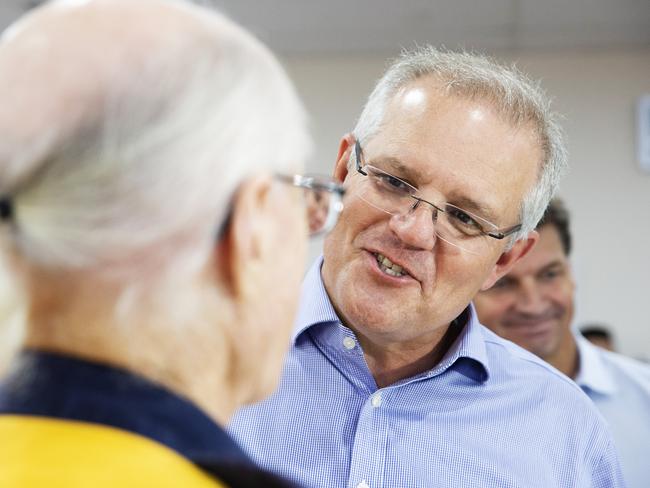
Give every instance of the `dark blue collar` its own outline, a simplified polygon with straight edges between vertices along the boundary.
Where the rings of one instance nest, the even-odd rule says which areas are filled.
[[[143,378],[121,369],[56,354],[25,350],[19,357],[9,376],[0,386],[0,413],[7,413],[44,416],[103,424],[140,434],[166,445],[197,464],[208,465],[219,463],[230,463],[240,465],[250,465],[251,461],[227,433],[190,402]]]

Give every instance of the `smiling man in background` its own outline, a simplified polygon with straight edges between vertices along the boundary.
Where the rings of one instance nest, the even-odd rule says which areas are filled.
[[[572,242],[569,225],[569,214],[560,200],[553,200],[537,228],[540,238],[535,248],[491,288],[476,295],[475,304],[481,322],[501,336],[514,342],[537,355],[574,380],[594,402],[609,424],[618,448],[627,485],[633,488],[648,487],[650,473],[645,457],[650,449],[650,367],[632,359],[597,348],[571,329],[574,312],[575,285],[569,261]]]
[[[342,138],[333,175],[347,186],[345,208],[336,227],[325,240],[323,259],[316,262],[306,277],[293,343],[279,390],[268,400],[238,412],[230,429],[258,462],[309,487],[512,487],[621,486],[620,470],[611,437],[597,411],[575,384],[542,361],[480,326],[470,302],[479,290],[489,288],[528,252],[538,237],[534,229],[554,191],[566,160],[561,133],[542,93],[520,73],[480,56],[440,51],[427,47],[405,54],[392,65],[374,89],[353,132]]]

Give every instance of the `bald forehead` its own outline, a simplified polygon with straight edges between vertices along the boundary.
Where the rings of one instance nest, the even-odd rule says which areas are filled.
[[[417,77],[398,88],[390,99],[388,103],[403,103],[407,101],[415,104],[426,97],[430,99],[455,99],[459,101],[474,102],[491,108],[500,119],[512,126],[513,131],[528,131],[536,136],[538,144],[542,144],[538,136],[539,130],[538,123],[532,113],[527,113],[524,106],[524,102],[515,105],[509,109],[507,104],[499,98],[501,94],[495,89],[491,90],[488,86],[483,86],[477,82],[468,82],[457,81],[435,74],[428,74]]]

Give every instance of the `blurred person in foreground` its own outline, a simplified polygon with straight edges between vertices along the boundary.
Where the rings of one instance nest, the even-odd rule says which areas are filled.
[[[292,344],[279,389],[267,400],[243,409],[234,416],[230,430],[259,463],[306,486],[364,488],[395,487],[621,487],[619,466],[611,437],[596,409],[573,382],[539,359],[481,327],[470,301],[480,289],[487,289],[528,252],[538,237],[534,229],[554,191],[566,161],[561,132],[542,92],[520,72],[481,56],[422,47],[400,57],[377,83],[352,133],[342,137],[334,170],[335,178],[347,186],[342,217],[324,242],[324,252],[306,276]]]
[[[512,341],[537,355],[574,380],[593,401],[607,421],[613,433],[628,487],[637,488],[647,487],[650,482],[650,470],[645,456],[650,449],[650,367],[640,362],[599,348],[591,344],[571,328],[574,310],[575,284],[569,260],[572,242],[568,212],[561,201],[557,199],[550,204],[537,228],[540,237],[536,247],[491,288],[478,294],[474,301],[481,322],[501,336]]]
[[[183,1],[145,0],[54,1],[26,16],[3,33],[0,52],[0,244],[22,289],[27,311],[24,345],[0,386],[0,486],[273,486],[285,483],[258,470],[221,427],[237,407],[264,397],[276,387],[296,307],[305,254],[309,208],[304,195],[317,191],[319,204],[333,211],[342,188],[331,180],[298,176],[310,148],[303,109],[279,64],[258,41],[223,16]]]

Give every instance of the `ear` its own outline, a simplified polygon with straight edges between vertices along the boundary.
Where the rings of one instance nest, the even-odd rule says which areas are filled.
[[[534,246],[539,239],[539,234],[535,231],[531,231],[525,239],[518,240],[511,249],[501,254],[498,260],[495,264],[491,272],[482,285],[480,290],[484,291],[492,287],[494,283],[510,271],[517,261],[524,257]]]
[[[274,221],[273,216],[275,205],[272,193],[272,178],[268,176],[256,176],[241,184],[233,201],[228,227],[215,249],[215,263],[218,279],[222,281],[223,287],[233,298],[238,299],[250,294],[254,285],[255,277],[268,253],[273,239],[273,230],[268,228]]]
[[[347,133],[342,138],[340,142],[338,154],[333,175],[336,180],[342,183],[345,179],[348,173],[348,164],[350,155],[354,150],[356,139],[352,133]]]

